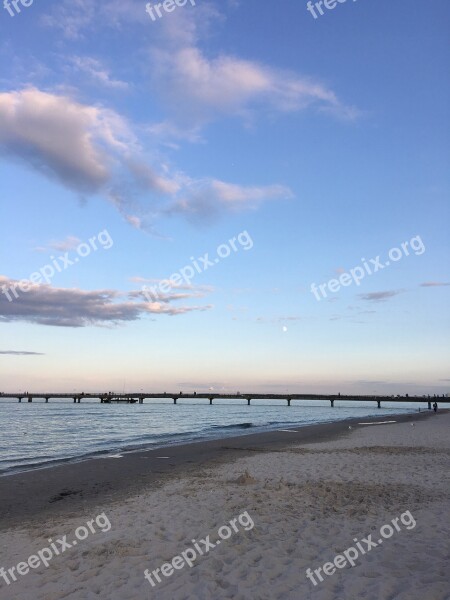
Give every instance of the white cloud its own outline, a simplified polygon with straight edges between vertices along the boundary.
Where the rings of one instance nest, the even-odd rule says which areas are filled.
[[[78,40],[84,37],[85,32],[106,24],[110,27],[119,28],[124,22],[131,22],[144,21],[145,13],[139,0],[108,0],[106,4],[92,2],[91,0],[62,0],[53,9],[49,9],[41,18],[41,23],[47,27],[60,30],[67,39]]]
[[[137,183],[145,190],[155,190],[164,195],[175,195],[180,189],[180,183],[172,178],[159,175],[153,168],[141,161],[133,159],[127,161],[127,165],[130,171],[134,176]]]
[[[180,9],[158,23],[152,30],[150,75],[155,95],[164,101],[162,107],[165,113],[159,123],[139,124],[148,142],[173,147],[173,141],[202,142],[202,130],[210,123],[219,119],[234,117],[250,122],[276,114],[290,114],[307,109],[330,114],[349,120],[359,115],[356,109],[343,103],[332,89],[320,81],[262,63],[227,54],[209,54],[199,46],[210,32],[212,23],[224,19],[224,9],[215,3],[204,3],[192,10]],[[101,122],[103,130],[109,125],[110,139],[98,140],[98,131],[89,123],[80,128],[88,151],[83,157],[92,192],[102,191],[134,228],[154,231],[153,224],[160,215],[182,215],[189,219],[210,219],[223,212],[257,208],[264,201],[293,197],[291,190],[281,185],[244,185],[219,179],[218,175],[194,178],[165,164],[159,156],[153,161],[146,160],[136,141],[132,149],[131,133],[125,148],[116,147],[118,123],[127,124],[117,114],[99,107],[83,106],[91,120]],[[134,33],[140,24],[152,26],[140,0],[111,0],[105,4],[93,4],[85,0],[63,0],[46,18],[46,25],[63,28],[67,37],[79,37],[90,28],[133,26]],[[97,58],[79,56],[73,59],[75,65],[104,86],[112,88],[125,86],[124,82],[114,79]]]
[[[261,111],[292,112],[309,108],[349,119],[355,118],[359,113],[356,109],[343,103],[332,89],[319,81],[253,61],[225,54],[208,57],[198,46],[209,34],[213,23],[225,20],[225,12],[220,4],[204,3],[191,10],[185,7],[172,13],[169,18],[160,19],[156,27],[152,28],[153,46],[152,55],[152,74],[155,92],[164,94],[165,107],[170,109],[170,118],[154,127],[183,136],[199,137],[197,128],[217,118],[230,115],[248,118]],[[61,28],[67,37],[77,38],[90,28],[110,27],[121,28],[127,25],[149,27],[151,23],[140,0],[110,0],[106,3],[93,3],[88,0],[63,0],[44,20],[47,25]],[[101,81],[111,85],[109,74],[92,59],[81,59],[79,66]]]
[[[235,212],[244,210],[255,209],[265,200],[289,199],[293,198],[292,192],[288,187],[280,185],[258,186],[244,186],[213,179],[205,179],[197,181],[193,180],[186,185],[181,196],[168,206],[164,211],[168,214],[182,214],[193,220],[215,218],[223,212]]]
[[[104,87],[113,89],[126,90],[130,87],[128,83],[123,81],[112,78],[109,72],[102,64],[99,60],[89,57],[82,57],[76,56],[71,59],[73,64],[76,69],[85,73],[95,82]]]
[[[143,226],[142,221],[143,220],[138,217],[134,215],[125,215],[125,220],[136,229],[140,230]]]
[[[179,213],[197,217],[211,216],[221,211],[255,207],[264,199],[293,195],[287,188],[277,185],[259,187],[241,186],[214,179],[193,179],[179,171],[171,175],[171,168],[159,159],[157,167],[150,165],[143,155],[136,137],[127,121],[115,112],[100,106],[93,106],[79,103],[66,96],[31,88],[19,91],[0,93],[0,150],[6,158],[18,160],[80,194],[101,194],[116,206],[125,219],[136,229],[151,229],[158,215]],[[151,194],[151,204],[141,202],[140,198]]]
[[[81,32],[87,28],[95,22],[96,10],[95,4],[89,0],[63,0],[55,9],[47,12],[41,16],[41,21],[44,25],[61,30],[67,39],[76,40],[81,36]]]
[[[125,122],[114,112],[103,108],[79,104],[66,97],[47,93],[34,88],[0,94],[0,145],[10,158],[19,159],[48,176],[59,180],[69,187],[81,193],[93,193],[98,191],[108,182],[117,154],[124,153],[132,141],[132,137]]]
[[[285,197],[286,198],[292,197],[290,190],[284,186],[276,185],[263,187],[247,186],[241,186],[217,180],[211,181],[211,189],[215,196],[223,203],[232,206],[240,206],[248,203],[255,204],[268,197],[275,198]]]
[[[222,116],[252,117],[257,111],[287,113],[312,108],[318,111],[331,113],[342,118],[352,119],[359,113],[355,108],[344,105],[338,98],[334,92],[322,83],[247,60],[225,55],[209,59],[197,47],[191,46],[176,50],[161,48],[156,49],[152,52],[154,68],[153,76],[155,87],[163,93],[176,121],[171,127],[175,131],[182,125],[192,130]],[[170,131],[169,124],[165,122],[163,130]]]

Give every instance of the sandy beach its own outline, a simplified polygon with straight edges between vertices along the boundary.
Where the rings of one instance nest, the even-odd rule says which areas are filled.
[[[0,223],[0,600],[450,600],[450,205],[448,197],[450,63],[448,50],[450,0],[288,0],[284,2],[249,0],[0,0],[1,45],[0,124]]]
[[[116,458],[89,461],[5,477],[0,480],[2,527],[0,534],[1,562],[6,576],[0,578],[0,598],[27,600],[131,600],[156,597],[169,600],[212,599],[319,599],[363,598],[367,600],[446,600],[450,599],[449,556],[450,522],[449,518],[450,412],[443,411],[435,415],[428,412],[390,418],[394,423],[378,424],[384,417],[321,425],[124,455]],[[45,557],[49,566],[34,561],[31,557]]]

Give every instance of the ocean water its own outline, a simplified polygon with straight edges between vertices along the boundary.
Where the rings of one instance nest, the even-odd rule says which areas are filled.
[[[172,444],[226,437],[281,428],[342,420],[350,417],[383,416],[418,411],[418,405],[410,405],[387,403],[379,410],[374,403],[336,402],[334,408],[330,408],[329,402],[319,401],[310,402],[296,401],[289,407],[282,401],[254,400],[250,406],[239,400],[222,401],[218,400],[211,406],[204,400],[182,400],[176,405],[169,401],[147,401],[143,404],[101,404],[97,401],[83,401],[79,404],[62,399],[48,402],[20,403],[6,400],[0,401],[0,473],[4,475],[22,470],[47,466],[64,461],[119,453],[149,447],[164,447]]]

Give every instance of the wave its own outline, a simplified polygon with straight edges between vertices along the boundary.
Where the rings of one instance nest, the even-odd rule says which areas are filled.
[[[229,428],[238,429],[245,429],[250,428],[256,426],[252,423],[250,422],[246,422],[244,423],[240,423],[225,425],[217,425],[211,426],[211,429],[231,429]]]

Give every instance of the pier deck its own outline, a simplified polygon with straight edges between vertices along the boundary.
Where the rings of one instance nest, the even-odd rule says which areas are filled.
[[[311,401],[329,401],[334,408],[335,401],[375,402],[380,409],[381,402],[426,404],[429,410],[435,401],[440,404],[450,404],[450,396],[420,396],[356,395],[344,395],[340,394],[334,395],[308,394],[278,394],[238,393],[234,394],[220,393],[165,393],[126,393],[118,394],[110,392],[104,393],[28,393],[0,393],[0,399],[15,399],[19,402],[26,402],[31,403],[35,399],[44,399],[46,403],[55,399],[73,399],[73,403],[79,403],[83,400],[90,399],[98,399],[101,403],[108,404],[114,403],[143,404],[145,399],[171,399],[175,405],[179,400],[198,399],[208,400],[211,405],[215,399],[226,400],[239,400],[246,401],[249,406],[252,400],[284,400],[289,407],[294,400]]]

